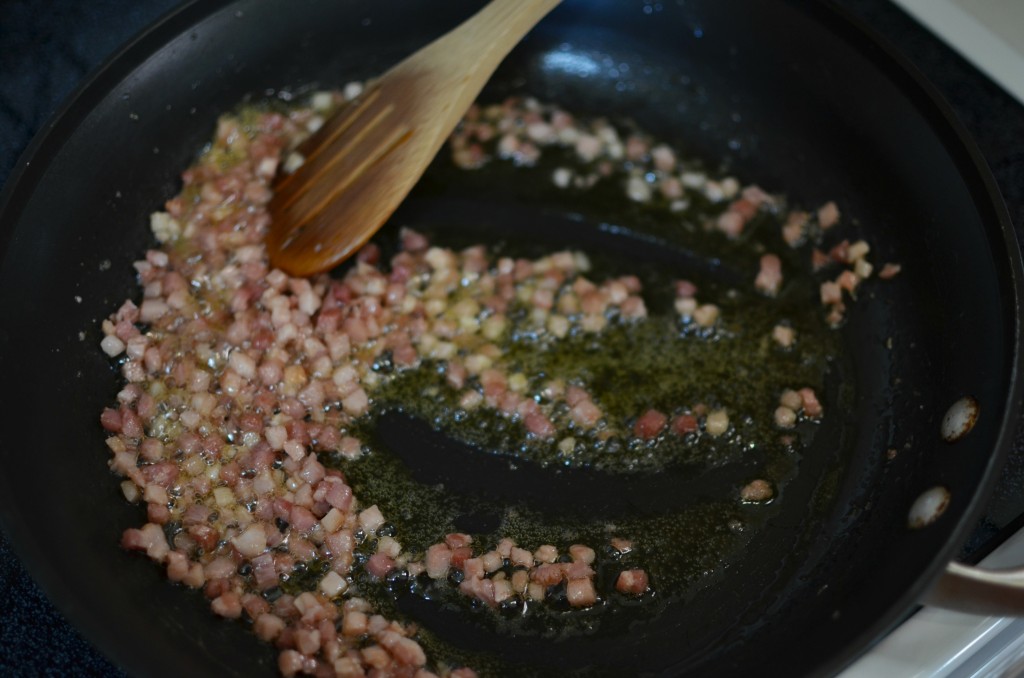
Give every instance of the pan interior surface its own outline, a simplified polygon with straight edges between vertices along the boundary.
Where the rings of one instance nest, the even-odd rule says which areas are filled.
[[[829,8],[779,0],[757,3],[700,1],[660,3],[567,0],[515,51],[484,94],[493,100],[525,92],[581,113],[627,117],[688,153],[807,206],[835,199],[853,219],[851,239],[866,238],[877,261],[900,262],[904,272],[886,285],[873,285],[852,309],[841,335],[850,365],[836,372],[856,396],[802,462],[801,475],[770,524],[715,583],[614,638],[580,636],[555,643],[490,635],[458,615],[410,602],[405,612],[442,631],[448,642],[498,658],[506,670],[530,673],[562,672],[588,666],[614,673],[733,675],[776,665],[794,674],[835,672],[904,616],[971,527],[1014,420],[1019,260],[1007,255],[1006,220],[972,155],[928,93],[879,47]],[[212,134],[217,116],[244,99],[368,78],[470,14],[480,2],[407,3],[399,13],[366,0],[332,4],[246,1],[189,5],[136,42],[83,90],[34,150],[32,162],[8,190],[0,221],[8,242],[2,266],[0,361],[11,385],[3,394],[6,474],[0,481],[0,517],[32,572],[84,632],[130,672],[149,675],[271,675],[274,651],[209,613],[207,601],[166,583],[160,570],[116,548],[122,530],[139,522],[139,509],[125,503],[108,469],[98,415],[118,391],[118,377],[98,349],[100,321],[133,291],[131,263],[149,246],[148,215],[179,189],[178,176]],[[513,186],[485,194],[425,186],[394,219],[415,226],[457,221],[469,227],[481,201],[500,206],[487,228],[512,230],[527,221],[553,242],[594,239],[607,214],[583,204],[567,227],[565,205],[525,205]],[[971,435],[953,445],[939,438],[939,424],[948,406],[966,394],[980,402],[982,415]],[[907,529],[907,511],[920,493],[938,484],[953,497],[941,520],[923,530]],[[388,444],[400,448],[427,434],[402,421]],[[829,502],[809,511],[817,496]]]

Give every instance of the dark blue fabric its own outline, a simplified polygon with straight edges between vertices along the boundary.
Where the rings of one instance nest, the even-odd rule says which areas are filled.
[[[35,134],[83,78],[144,27],[176,4],[175,0],[0,0],[0,182],[5,181],[20,155]],[[1019,236],[1024,235],[1024,108],[886,0],[836,0],[867,21],[892,42],[936,84],[973,135],[995,173]],[[32,581],[0,533],[0,676],[105,676],[122,674],[72,628]],[[965,549],[968,555],[986,548],[991,536],[1024,514],[1024,438],[1021,434],[986,515]]]

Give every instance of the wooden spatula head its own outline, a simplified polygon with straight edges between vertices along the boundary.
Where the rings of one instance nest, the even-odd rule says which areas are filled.
[[[359,249],[389,218],[428,167],[435,155],[503,58],[537,22],[561,0],[493,0],[484,9],[451,32],[402,61],[369,86],[363,94],[336,114],[302,146],[306,160],[297,170],[277,181],[269,207],[272,220],[266,243],[272,265],[294,275],[305,276],[330,269]]]

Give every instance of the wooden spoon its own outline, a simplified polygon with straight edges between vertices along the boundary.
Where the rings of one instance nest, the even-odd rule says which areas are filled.
[[[304,276],[330,269],[358,249],[383,225],[416,183],[501,61],[536,23],[558,4],[561,0],[491,0],[481,11],[453,30],[402,61],[368,86],[364,93],[327,122],[301,149],[306,160],[294,173],[280,177],[269,206],[272,219],[267,243],[271,264],[293,275]]]

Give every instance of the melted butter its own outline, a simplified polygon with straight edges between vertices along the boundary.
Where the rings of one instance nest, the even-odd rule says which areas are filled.
[[[538,167],[529,170],[498,161],[475,173],[457,170],[441,156],[421,183],[422,196],[455,191],[487,197],[500,185],[503,198],[581,212],[595,223],[624,224],[636,235],[692,252],[710,265],[689,271],[591,252],[591,281],[630,273],[641,277],[650,318],[638,323],[614,324],[597,335],[580,334],[561,341],[537,341],[514,328],[498,343],[510,370],[529,375],[531,393],[549,378],[584,382],[605,414],[605,424],[592,432],[568,431],[577,441],[570,453],[527,435],[522,423],[487,409],[461,410],[457,392],[446,385],[442,364],[428,360],[418,369],[400,372],[373,394],[374,411],[349,432],[366,442],[368,453],[353,462],[338,457],[325,461],[343,470],[362,506],[379,505],[406,551],[417,555],[452,531],[471,531],[476,555],[492,548],[504,536],[528,549],[552,543],[564,554],[572,543],[585,543],[596,550],[600,604],[588,610],[568,610],[545,604],[528,604],[526,612],[509,615],[482,608],[444,581],[396,579],[376,583],[357,567],[352,592],[371,599],[383,614],[422,622],[418,637],[433,657],[474,666],[482,675],[507,673],[502,663],[444,635],[434,615],[456,609],[462,618],[497,635],[555,640],[576,635],[598,635],[612,640],[632,623],[655,620],[667,605],[682,604],[702,588],[724,579],[726,570],[780,509],[780,501],[759,505],[742,504],[737,490],[752,478],[766,478],[784,500],[786,487],[799,473],[803,453],[814,441],[818,426],[807,422],[794,432],[780,432],[772,423],[781,390],[809,386],[818,392],[829,414],[847,408],[854,395],[848,385],[828,392],[828,381],[841,381],[845,368],[839,336],[826,326],[804,255],[782,244],[777,217],[761,213],[736,242],[701,227],[725,207],[696,196],[684,212],[671,213],[663,199],[641,206],[624,198],[620,175],[601,180],[589,190],[554,188],[550,172],[570,159],[567,152],[547,149]],[[383,412],[396,409],[427,423],[444,436],[481,454],[506,460],[500,471],[514,484],[520,464],[534,464],[555,471],[567,467],[629,477],[644,473],[676,473],[691,494],[668,509],[598,512],[585,518],[488,495],[484,478],[479,492],[454,489],[441,482],[425,482],[379,435]],[[701,405],[728,410],[731,426],[727,435],[665,436],[654,442],[637,441],[628,435],[634,418],[650,407],[669,414]],[[720,305],[723,320],[714,332],[701,332],[681,322],[672,309],[672,282],[679,277],[697,282],[700,302]],[[782,256],[787,283],[779,299],[768,299],[752,291],[759,256],[769,250]],[[655,592],[637,601],[614,593],[614,576],[629,566],[647,570]],[[456,248],[480,241],[435,225],[410,224],[429,234],[436,245]],[[842,469],[833,468],[813,496],[812,511],[823,512],[829,507]],[[772,327],[782,319],[798,331],[797,350],[783,352],[770,338]],[[493,255],[536,256],[544,249],[509,238],[493,245]],[[633,540],[636,549],[623,557],[607,548],[612,536]],[[715,274],[721,263],[746,277],[738,284]],[[359,547],[364,557],[373,552],[372,540]],[[715,468],[725,470],[696,491]]]

